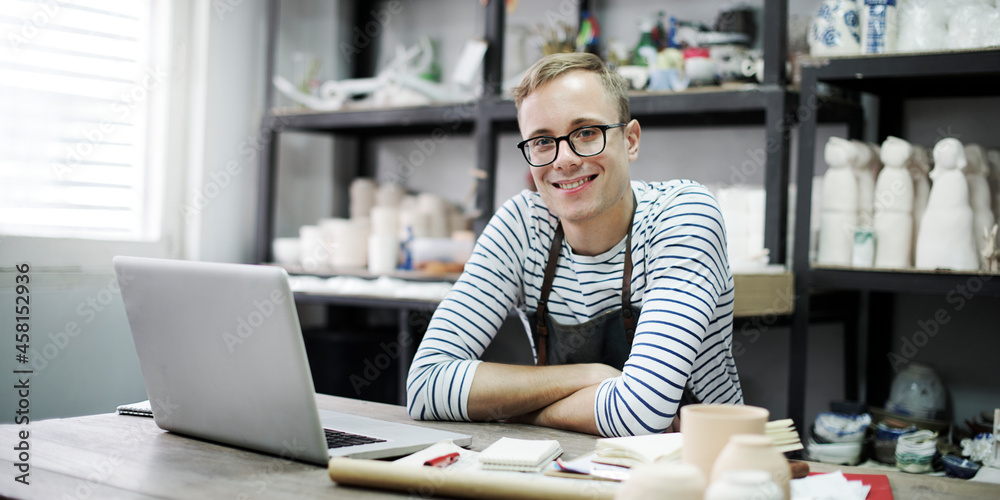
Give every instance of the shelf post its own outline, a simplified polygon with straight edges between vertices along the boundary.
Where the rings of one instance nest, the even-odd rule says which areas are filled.
[[[787,56],[787,0],[765,0],[763,14],[764,21],[763,34],[764,74],[763,85],[777,85],[783,87],[787,81],[785,72]]]
[[[764,180],[766,197],[765,204],[764,244],[769,250],[770,264],[787,265],[788,197],[789,175],[789,138],[791,126],[790,110],[794,108],[795,100],[794,94],[782,91],[768,93],[768,103],[765,110],[765,165]]]
[[[811,206],[817,121],[819,109],[814,109],[799,124],[799,153],[796,176],[796,212],[793,264],[795,300],[789,350],[789,380],[788,413],[801,433],[808,429],[805,420],[806,381],[808,348],[808,333],[810,310],[810,265],[809,261]],[[817,75],[813,68],[805,67],[802,72],[800,107],[819,102],[816,95]]]
[[[484,39],[487,43],[487,49],[484,57],[482,91],[477,107],[474,128],[474,135],[477,148],[476,159],[478,168],[486,173],[485,177],[477,180],[476,204],[479,214],[474,223],[474,229],[477,235],[481,234],[493,213],[495,204],[495,185],[497,154],[497,138],[496,127],[486,110],[499,100],[503,75],[503,56],[505,13],[505,2],[493,0],[486,7]]]

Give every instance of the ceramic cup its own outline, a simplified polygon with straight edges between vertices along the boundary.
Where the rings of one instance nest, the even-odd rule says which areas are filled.
[[[300,238],[280,237],[272,240],[272,253],[276,262],[285,266],[293,266],[299,264],[301,251]]]
[[[773,439],[763,434],[737,434],[732,436],[716,458],[710,480],[714,482],[730,471],[753,470],[761,470],[769,473],[773,482],[778,485],[786,499],[790,498],[791,468],[785,456],[775,448]]]
[[[735,470],[724,473],[721,478],[712,482],[705,492],[704,500],[744,500],[748,499],[759,500],[780,500],[787,499],[778,485],[772,481],[769,473],[758,470]]]
[[[936,451],[936,443],[938,434],[929,430],[921,430],[903,435],[898,438],[895,453],[896,467],[905,472],[918,473],[930,472],[932,468],[931,462]]]
[[[633,469],[628,480],[624,481],[615,496],[615,500],[702,500],[707,485],[705,477],[698,468],[688,464],[670,463],[653,463],[639,466]]]
[[[716,457],[729,441],[730,437],[737,434],[763,434],[769,415],[768,410],[759,407],[716,404],[697,404],[681,407],[681,431],[684,437],[684,444],[682,452],[683,462],[697,466],[706,477],[711,477],[712,470]]]

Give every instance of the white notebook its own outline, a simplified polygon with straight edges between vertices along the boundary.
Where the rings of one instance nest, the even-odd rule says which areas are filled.
[[[597,439],[595,462],[631,467],[643,464],[649,464],[659,461],[670,461],[680,459],[684,436],[680,433],[663,433],[647,435],[606,438]]]
[[[500,470],[530,472],[539,472],[562,453],[561,445],[555,440],[528,440],[503,437],[484,450],[478,457],[484,470]]]

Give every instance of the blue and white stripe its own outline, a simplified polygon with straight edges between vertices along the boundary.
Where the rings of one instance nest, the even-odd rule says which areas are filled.
[[[594,411],[601,435],[618,436],[661,432],[670,425],[689,374],[694,395],[704,403],[742,403],[742,393],[732,354],[733,280],[726,253],[726,238],[722,215],[713,196],[699,183],[677,180],[659,183],[631,182],[638,202],[632,229],[632,305],[642,307],[630,355],[620,377],[605,380],[598,389]],[[548,253],[557,222],[537,193],[525,191],[507,201],[493,217],[480,238],[462,276],[436,310],[413,361],[407,381],[408,411],[416,419],[468,420],[467,400],[479,358],[495,335],[511,307],[534,312],[537,306]],[[598,256],[576,256],[564,241],[549,303],[549,311],[558,322],[575,325],[619,307],[625,244],[624,237],[615,247]]]

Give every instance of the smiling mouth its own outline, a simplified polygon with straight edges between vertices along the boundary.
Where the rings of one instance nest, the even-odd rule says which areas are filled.
[[[588,182],[592,181],[596,179],[597,175],[593,175],[579,180],[571,183],[553,183],[553,186],[559,189],[568,190],[574,189]]]

